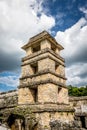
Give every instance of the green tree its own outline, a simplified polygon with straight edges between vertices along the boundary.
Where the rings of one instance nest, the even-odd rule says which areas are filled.
[[[85,87],[80,87],[80,88],[70,85],[68,87],[68,92],[69,96],[87,96],[87,86]]]

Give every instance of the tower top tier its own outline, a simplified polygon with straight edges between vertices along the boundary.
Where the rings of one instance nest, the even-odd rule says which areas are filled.
[[[56,38],[54,38],[46,31],[42,31],[42,32],[29,39],[29,42],[22,47],[22,49],[26,50],[31,46],[35,44],[37,44],[44,40],[48,40],[51,44],[56,46],[56,48],[60,49],[58,50],[63,50],[64,48],[54,39]]]

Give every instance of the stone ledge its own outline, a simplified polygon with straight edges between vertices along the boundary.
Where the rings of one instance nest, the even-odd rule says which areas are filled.
[[[71,102],[72,101],[78,101],[83,100],[87,100],[87,96],[81,96],[79,97],[69,97],[69,101]]]
[[[56,103],[42,103],[44,104],[39,103],[37,104],[18,104],[20,105],[16,104],[18,105],[13,105],[0,107],[0,111],[4,111],[4,109],[8,110],[16,108],[20,108],[18,109],[22,108],[20,109],[24,108],[22,109],[28,108],[32,110],[32,112],[52,112],[50,111],[59,112],[73,112],[76,110],[73,108],[71,108],[69,104],[64,104],[60,103],[62,104]]]
[[[64,58],[63,58],[59,55],[57,54],[53,51],[48,48],[41,50],[37,52],[33,53],[30,55],[23,58],[22,57],[22,62],[26,61],[27,60],[35,57],[45,53],[48,52],[52,54],[57,58],[63,61],[64,62],[65,61]]]
[[[37,86],[42,84],[51,83],[61,87],[63,87],[69,89],[62,83],[60,83],[53,80],[49,78],[50,79],[48,79],[44,81],[31,82],[26,83],[28,84],[19,85],[18,88],[23,88],[27,87],[32,88],[37,88]]]
[[[17,107],[18,104],[12,104],[14,105],[10,105],[6,106],[8,105],[4,106],[0,106],[0,112],[2,110],[3,111],[5,109],[10,109],[16,107]]]
[[[69,106],[65,105],[51,104],[46,104],[32,105],[23,105],[23,104],[18,107],[20,107],[27,108],[25,107],[29,108],[27,107],[31,108],[32,112],[43,112],[47,111],[48,112],[54,111],[55,112],[74,112],[75,110],[76,109],[72,108],[68,105]]]
[[[31,38],[30,39],[28,43],[21,48],[25,50],[27,49],[27,48],[34,44],[46,39],[52,43],[56,45],[55,46],[59,48],[60,50],[65,49],[58,43],[57,42],[55,39],[55,38],[52,37],[48,32],[44,31],[42,32],[39,34],[38,34],[35,36]]]
[[[38,76],[45,74],[48,74],[49,73],[54,75],[65,80],[66,80],[68,79],[63,76],[58,74],[57,74],[54,72],[48,69],[44,69],[46,70],[40,71],[36,74],[30,75],[25,76],[20,78],[20,80],[28,78],[32,78]]]
[[[0,95],[7,94],[14,92],[17,92],[17,90],[9,90],[11,91],[4,92],[0,92]]]
[[[33,104],[35,105],[25,104],[26,105],[23,104],[19,105],[15,108],[24,109],[26,110],[27,107],[29,109],[33,112],[39,112],[37,113],[42,112],[74,112],[75,110],[75,109],[70,107],[69,105],[67,106],[68,105],[64,105],[50,104],[38,104],[40,105]]]
[[[86,116],[87,118],[87,113],[83,112],[85,113],[78,112],[80,113],[75,113],[75,116],[79,117],[80,116]]]
[[[21,67],[22,66],[23,66],[34,63],[43,59],[50,58],[52,60],[53,60],[59,64],[65,67],[64,63],[62,63],[59,61],[57,60],[59,59],[56,59],[49,55],[48,55],[38,58],[37,56],[37,59],[32,59],[34,60],[29,61],[26,63],[22,63]]]
[[[62,103],[56,102],[58,103],[50,102],[42,102],[44,103],[38,102],[34,102],[36,103],[26,103],[28,104],[24,103],[26,104],[20,104],[23,105],[27,105],[25,106],[30,105],[47,105],[45,104],[49,105],[48,104],[54,105],[65,106],[67,105],[67,107],[71,105],[69,104]]]

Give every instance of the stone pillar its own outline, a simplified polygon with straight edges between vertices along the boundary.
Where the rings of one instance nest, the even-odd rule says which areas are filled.
[[[56,48],[55,52],[59,55],[60,55],[60,52],[58,48]]]
[[[19,88],[18,93],[19,94],[18,99],[18,104],[23,104],[34,103],[35,102],[34,97],[34,90],[33,89],[25,88]]]
[[[57,100],[58,96],[57,98],[58,92],[58,86],[50,83],[46,83],[46,84],[39,85],[38,88],[38,102],[43,103],[57,103]]]
[[[68,104],[69,103],[68,90],[69,89],[65,88],[61,87],[63,88],[58,88],[58,101],[59,103],[63,103]]]
[[[43,40],[41,43],[41,50],[44,49],[48,48],[51,49],[51,43],[47,40]]]
[[[25,120],[25,130],[37,130],[37,122],[35,118],[33,116],[33,118],[29,116],[29,118],[28,116]]]
[[[22,123],[21,125],[21,120],[18,119],[17,121],[18,125],[18,130],[22,130],[22,125],[21,127]]]
[[[13,124],[12,123],[11,130],[18,130],[16,129],[15,129],[15,125]]]
[[[29,63],[28,65],[22,66],[22,72],[21,76],[23,77],[34,74],[34,72],[32,67]]]
[[[62,76],[65,76],[65,70],[64,66],[60,65],[57,65],[56,68],[56,73]]]
[[[26,49],[26,54],[29,55],[33,53],[32,51],[32,47],[30,47]]]
[[[27,117],[25,120],[25,130],[30,130],[29,127],[29,122]]]
[[[23,124],[23,120],[21,119],[16,119],[15,122],[15,130],[24,130]]]
[[[38,71],[41,71],[49,69],[50,70],[55,72],[55,61],[54,61],[49,58],[45,58],[45,59],[38,61]]]

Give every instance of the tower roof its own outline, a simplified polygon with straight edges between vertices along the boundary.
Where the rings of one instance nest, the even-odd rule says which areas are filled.
[[[32,45],[42,41],[43,40],[47,39],[49,41],[53,44],[57,45],[55,46],[57,47],[61,50],[65,49],[57,42],[55,38],[50,35],[47,31],[42,31],[42,32],[38,34],[33,37],[30,38],[28,43],[23,46],[22,49],[26,50],[26,49]]]

